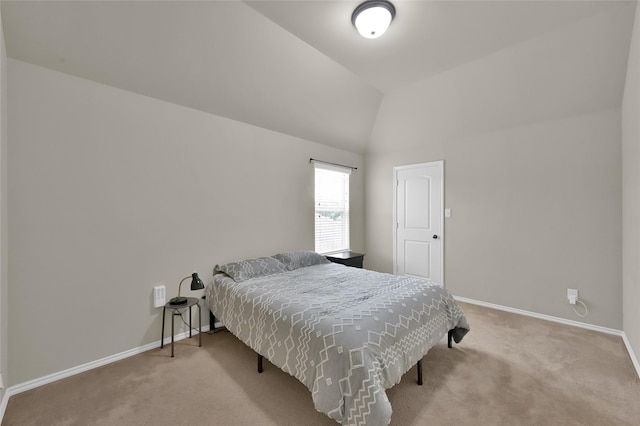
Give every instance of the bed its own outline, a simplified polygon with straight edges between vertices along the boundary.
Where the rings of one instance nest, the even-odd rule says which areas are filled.
[[[311,251],[293,251],[265,257],[215,266],[213,282],[206,287],[206,298],[209,309],[233,334],[259,354],[259,370],[263,355],[273,364],[300,380],[311,392],[315,408],[343,425],[388,425],[393,411],[384,390],[398,383],[404,373],[417,364],[420,371],[420,359],[446,334],[458,344],[470,329],[462,310],[447,290],[435,284],[416,278],[379,273],[329,262],[325,257]]]

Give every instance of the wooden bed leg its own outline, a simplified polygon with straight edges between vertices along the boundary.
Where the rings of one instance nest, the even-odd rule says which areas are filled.
[[[262,373],[263,371],[263,356],[259,354],[258,355],[258,373]]]
[[[422,386],[423,385],[422,374],[422,368],[421,361],[420,359],[417,363],[418,381],[417,380],[418,385]]]
[[[448,333],[448,348],[452,348],[452,340],[453,330],[449,330]]]

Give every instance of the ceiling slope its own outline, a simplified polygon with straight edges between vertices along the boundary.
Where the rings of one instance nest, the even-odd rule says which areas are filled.
[[[119,2],[107,1],[66,2],[2,1],[2,15],[8,56],[13,58],[152,97],[298,137],[356,152],[364,151],[382,96],[380,92],[331,59],[239,1],[180,2],[176,1]]]
[[[351,13],[362,0],[304,0],[292,1],[248,0],[245,2],[282,27],[343,65],[384,93],[437,74],[554,30],[571,23],[619,6],[621,2],[608,0],[598,1],[518,0],[491,1],[483,0],[393,0],[396,10],[394,21],[384,36],[373,40],[360,37],[350,21]]]
[[[214,1],[1,1],[6,48],[10,57],[123,89],[305,139],[359,153],[378,147],[371,139],[372,130],[382,116],[379,110],[384,93],[386,110],[406,93],[411,102],[399,101],[399,123],[416,114],[427,114],[417,121],[470,129],[545,115],[545,109],[580,112],[621,102],[632,20],[619,17],[632,12],[635,1],[564,1],[526,0],[416,1],[394,0],[397,16],[384,37],[372,40],[361,38],[351,24],[351,13],[360,0]],[[446,87],[459,94],[468,89],[464,96],[452,97]],[[460,110],[470,111],[468,119],[460,115]],[[497,111],[486,120],[486,111]],[[446,105],[461,104],[454,111]]]
[[[369,152],[391,150],[386,141],[392,138],[396,141],[393,149],[403,149],[422,145],[426,139],[433,141],[443,141],[608,109],[620,108],[623,95],[634,13],[634,3],[626,2],[589,17],[434,76],[403,87],[385,95],[368,148]],[[395,137],[398,128],[403,129],[402,138]]]

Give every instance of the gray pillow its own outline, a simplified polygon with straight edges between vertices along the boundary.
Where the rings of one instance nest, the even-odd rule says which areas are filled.
[[[232,262],[222,265],[216,265],[215,268],[216,271],[225,273],[231,277],[234,281],[239,282],[252,278],[269,275],[277,273],[287,272],[287,268],[278,260],[272,257],[260,257],[260,258],[244,260],[236,262]]]
[[[321,264],[330,263],[330,261],[324,256],[314,251],[306,250],[300,250],[296,251],[291,251],[279,253],[271,257],[278,260],[290,270],[294,270],[299,268]]]

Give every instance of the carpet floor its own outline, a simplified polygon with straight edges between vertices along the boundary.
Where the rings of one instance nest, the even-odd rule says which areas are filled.
[[[391,425],[640,425],[640,382],[621,338],[605,334],[473,305],[461,303],[470,323],[471,331],[460,344],[448,350],[445,338],[426,355],[423,361],[424,386],[416,385],[416,366],[406,374],[400,383],[387,391],[393,410]],[[10,399],[1,425],[333,425],[337,424],[314,408],[310,392],[297,380],[265,361],[264,374],[256,373],[257,355],[227,331],[214,334],[203,333],[203,347],[197,347],[197,337],[176,342],[174,359],[170,358],[170,346],[154,349],[138,355],[15,395]]]

